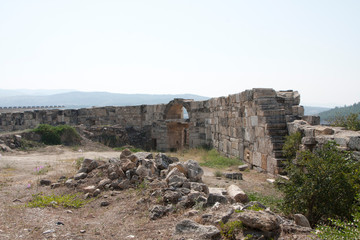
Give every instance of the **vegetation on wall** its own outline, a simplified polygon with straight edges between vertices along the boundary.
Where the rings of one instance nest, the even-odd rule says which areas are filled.
[[[338,116],[334,118],[329,120],[330,124],[333,126],[343,127],[349,130],[358,131],[360,130],[360,117],[359,119],[360,114],[358,113],[352,113],[346,116]]]
[[[41,142],[48,145],[57,145],[61,144],[68,145],[75,145],[80,143],[81,138],[74,128],[68,125],[50,126],[52,125],[44,124],[40,124],[38,127],[33,130],[36,134],[37,132],[41,137]]]

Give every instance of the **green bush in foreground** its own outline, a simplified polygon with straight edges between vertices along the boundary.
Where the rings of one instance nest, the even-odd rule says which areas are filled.
[[[82,199],[80,195],[78,194],[73,194],[55,195],[53,194],[49,196],[41,193],[33,195],[33,199],[25,206],[28,207],[33,208],[38,207],[42,208],[49,207],[61,207],[59,206],[66,208],[80,208],[90,201]]]
[[[351,215],[353,207],[356,202],[356,195],[359,191],[360,169],[360,163],[354,159],[350,153],[339,150],[334,142],[329,142],[314,152],[308,151],[303,151],[299,153],[296,159],[296,164],[289,164],[286,169],[290,180],[282,182],[277,181],[277,186],[285,193],[283,207],[284,211],[288,213],[302,213],[307,217],[312,225],[325,221],[329,218],[340,219],[351,219]]]
[[[222,222],[220,222],[220,233],[223,237],[224,239],[229,240],[235,240],[238,233],[242,231],[243,227],[243,225],[241,221],[233,221],[225,224]]]
[[[41,135],[41,140],[44,144],[51,145],[60,145],[58,144],[71,145],[77,144],[80,142],[81,138],[74,128],[68,125],[50,126],[52,125],[44,124],[40,124],[37,128],[33,130],[33,131]]]

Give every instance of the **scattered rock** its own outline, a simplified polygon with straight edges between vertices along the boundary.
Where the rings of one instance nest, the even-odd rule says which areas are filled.
[[[46,179],[41,179],[40,181],[40,185],[43,186],[50,186],[51,185],[51,181]]]
[[[247,210],[249,211],[245,211],[238,214],[238,219],[242,221],[244,225],[249,227],[251,228],[258,229],[262,231],[269,232],[276,231],[280,229],[280,222],[278,218],[275,215],[268,212],[262,211],[257,211]]]
[[[193,160],[189,160],[184,163],[187,169],[187,176],[191,182],[198,182],[202,180],[202,177],[204,173],[203,169],[199,166],[198,162]]]
[[[88,173],[92,171],[93,170],[98,167],[98,162],[96,160],[88,159],[84,159],[84,160],[81,166],[79,171],[77,172],[80,173]]]
[[[295,214],[294,217],[295,223],[300,226],[304,227],[311,228],[310,224],[308,220],[304,215],[300,214]]]
[[[246,171],[244,170],[248,169],[248,165],[247,164],[243,164],[243,165],[238,166],[239,171]]]
[[[267,182],[273,184],[275,183],[275,179],[266,179]]]
[[[228,202],[227,198],[221,194],[217,193],[212,193],[210,192],[207,199],[206,206],[208,207],[212,206],[217,202],[224,204],[227,204]]]
[[[60,183],[54,183],[50,185],[51,189],[59,188],[61,185]]]
[[[223,173],[223,176],[226,178],[234,180],[240,180],[244,179],[242,177],[242,173],[234,172],[236,173]]]
[[[102,201],[100,204],[101,207],[105,207],[110,205],[111,204],[107,201]]]
[[[173,168],[168,174],[165,179],[168,185],[171,186],[176,187],[180,187],[184,184],[183,183],[187,181],[187,179],[185,175],[178,170],[178,168]]]
[[[244,191],[239,187],[236,185],[233,184],[227,187],[227,192],[230,198],[231,197],[235,202],[239,202],[244,203],[248,202],[248,197]]]
[[[160,205],[156,205],[154,206],[150,209],[149,210],[150,214],[150,218],[151,220],[155,220],[162,217],[163,216],[167,213],[169,209],[164,206]]]
[[[81,172],[77,174],[74,176],[75,181],[76,180],[78,180],[83,179],[87,177],[87,173],[83,172]]]
[[[189,233],[191,234],[195,234],[201,238],[204,239],[220,239],[220,232],[215,226],[207,225],[202,225],[188,219],[185,219],[178,223],[175,228],[175,232],[176,234],[180,234],[184,233],[185,234]]]
[[[50,229],[43,232],[43,234],[46,234],[53,233],[56,231],[54,229]]]

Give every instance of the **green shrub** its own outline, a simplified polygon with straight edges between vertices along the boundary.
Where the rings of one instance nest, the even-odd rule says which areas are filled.
[[[87,203],[89,202],[89,201],[82,199],[80,195],[78,194],[73,194],[55,195],[53,194],[49,196],[50,195],[45,195],[42,193],[38,194],[33,195],[33,199],[25,206],[28,207],[33,208],[38,207],[42,208],[49,207],[58,207],[60,206],[66,208],[79,208],[83,206]]]
[[[33,130],[33,131],[41,135],[41,140],[44,144],[51,145],[57,145],[61,144],[68,145],[72,145],[76,144],[80,142],[81,138],[74,128],[70,126],[66,125],[53,126],[46,124],[40,124],[37,128]]]
[[[233,221],[225,224],[222,222],[220,222],[220,233],[225,240],[235,240],[236,238],[236,234],[240,233],[243,229],[243,225],[241,221]]]
[[[220,155],[220,153],[215,149],[211,149],[213,150],[207,151],[206,155],[203,156],[203,162],[200,162],[200,165],[203,166],[214,168],[224,168],[236,165],[242,164],[242,161],[238,159],[225,157]]]
[[[283,147],[283,153],[287,160],[291,160],[294,159],[301,143],[302,136],[300,132],[297,132],[287,136]]]
[[[296,160],[296,164],[289,164],[286,169],[290,180],[282,182],[278,180],[276,185],[283,191],[284,195],[283,210],[287,213],[302,213],[307,217],[312,225],[331,218],[350,219],[356,195],[359,190],[360,168],[359,162],[354,159],[350,153],[339,150],[334,142],[329,142],[313,152],[307,150],[299,153]]]

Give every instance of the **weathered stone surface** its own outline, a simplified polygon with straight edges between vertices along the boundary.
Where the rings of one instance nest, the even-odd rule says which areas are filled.
[[[40,181],[40,185],[43,186],[50,186],[51,185],[51,181],[47,179],[41,179]]]
[[[242,209],[248,209],[255,206],[257,208],[261,208],[259,209],[265,210],[267,207],[261,203],[257,201],[251,201],[244,205]]]
[[[202,177],[204,173],[203,169],[199,166],[198,162],[197,162],[193,160],[189,160],[184,163],[188,171],[187,172],[187,176],[191,182],[197,182],[201,181]]]
[[[111,183],[111,179],[105,178],[106,179],[102,179],[98,184],[98,188],[103,189],[105,186],[106,185]]]
[[[170,210],[164,206],[160,205],[157,205],[153,206],[153,207],[149,209],[150,214],[150,218],[151,220],[155,220],[162,217],[163,216]]]
[[[163,199],[164,203],[168,203],[175,204],[179,201],[182,196],[183,195],[179,192],[177,191],[173,191],[169,190],[167,192],[166,190],[163,196]]]
[[[95,193],[93,192],[97,189],[96,186],[92,185],[91,186],[87,186],[83,188],[84,193],[91,193],[89,194]]]
[[[278,218],[274,215],[264,211],[254,211],[248,210],[250,211],[245,211],[238,214],[238,219],[242,221],[244,225],[255,229],[259,229],[259,230],[268,232],[277,231],[280,229],[280,222]]]
[[[180,187],[184,184],[183,183],[187,181],[187,179],[184,174],[180,172],[177,168],[175,168],[171,170],[166,177],[165,180],[169,186]]]
[[[123,150],[120,155],[120,160],[127,159],[131,154],[132,156],[132,152],[128,149],[127,148]]]
[[[173,163],[173,160],[171,159],[166,155],[162,153],[160,153],[155,156],[155,163],[157,168],[161,170],[166,169],[170,166],[169,165]]]
[[[230,198],[231,197],[235,202],[239,202],[244,203],[248,202],[248,197],[244,191],[239,187],[236,185],[233,184],[227,187],[227,192]]]
[[[217,193],[209,193],[206,204],[206,206],[212,206],[217,202],[225,204],[229,203],[228,202],[227,198],[221,194]]]
[[[181,162],[178,162],[170,164],[168,168],[170,171],[175,167],[186,176],[187,176],[187,168],[185,164]]]
[[[98,163],[96,160],[94,160],[86,158],[83,162],[81,166],[79,171],[78,171],[79,173],[83,172],[88,173],[92,171],[93,170],[98,167],[99,164]]]
[[[228,173],[223,173],[223,176],[226,178],[234,180],[240,180],[244,179],[242,177],[242,173],[236,172],[232,172]]]
[[[248,169],[248,164],[244,164],[239,166],[238,167],[239,171],[246,171],[244,170]]]
[[[134,155],[139,159],[153,159],[153,154],[149,152],[139,152],[132,154]]]
[[[87,177],[87,173],[83,172],[76,174],[74,177],[75,180],[78,180],[83,179]]]
[[[300,214],[295,214],[294,217],[295,223],[300,226],[305,227],[311,228],[310,224],[308,220],[304,215]]]
[[[195,234],[201,238],[202,239],[220,239],[221,235],[220,236],[220,231],[214,226],[206,225],[202,225],[188,219],[183,220],[177,224],[175,228],[176,234],[185,234],[189,233],[191,234]]]

